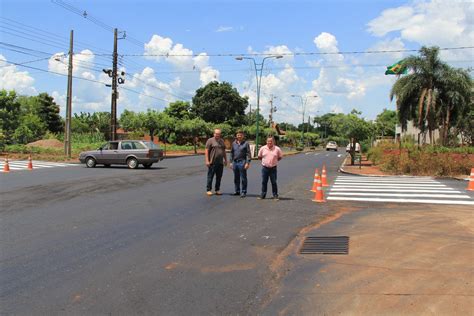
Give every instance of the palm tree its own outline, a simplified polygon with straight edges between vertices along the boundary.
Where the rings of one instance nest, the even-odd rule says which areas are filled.
[[[433,130],[436,129],[436,114],[438,105],[439,89],[442,85],[441,82],[447,65],[439,59],[439,47],[434,47],[428,48],[423,46],[420,50],[420,56],[410,56],[403,60],[402,65],[401,74],[406,69],[410,69],[410,74],[399,78],[393,86],[390,95],[391,101],[395,95],[397,102],[397,108],[399,112],[399,119],[402,124],[402,128],[406,129],[407,120],[413,120],[414,124],[424,133],[428,128],[431,143],[433,142],[432,135]]]
[[[441,129],[442,145],[448,145],[448,135],[451,127],[455,127],[458,131],[462,124],[463,118],[468,117],[473,110],[472,95],[472,81],[468,72],[468,71],[461,69],[447,66],[441,81],[442,87],[439,94],[440,105],[441,105],[437,114]]]

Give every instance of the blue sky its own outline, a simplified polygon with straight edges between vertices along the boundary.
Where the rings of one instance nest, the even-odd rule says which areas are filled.
[[[354,108],[363,112],[363,116],[372,119],[385,108],[395,109],[388,96],[395,78],[384,75],[384,67],[414,52],[400,52],[369,54],[346,54],[346,52],[385,51],[418,49],[423,45],[436,45],[444,48],[474,46],[473,16],[474,8],[472,2],[431,0],[427,1],[150,1],[45,1],[2,0],[0,4],[0,82],[0,88],[14,89],[23,94],[50,93],[64,110],[67,78],[43,71],[66,73],[69,31],[73,28],[75,41],[75,77],[91,80],[73,79],[73,111],[110,111],[110,89],[103,85],[111,80],[99,70],[111,66],[113,35],[107,27],[116,27],[127,34],[126,39],[118,42],[121,69],[126,72],[126,83],[120,86],[119,113],[125,109],[141,111],[151,108],[162,110],[170,101],[179,99],[190,100],[195,90],[212,80],[231,82],[255,106],[255,71],[250,61],[237,61],[231,54],[286,54],[284,58],[277,60],[267,60],[263,73],[261,103],[261,114],[268,115],[270,95],[274,95],[277,108],[276,121],[301,122],[301,100],[290,95],[319,96],[308,99],[306,112],[313,116],[331,112],[349,112]],[[457,67],[473,66],[473,49],[442,51],[442,58]],[[88,13],[88,18],[84,18],[63,6]],[[10,63],[25,63],[33,69]],[[265,55],[257,55],[255,60],[260,61]]]

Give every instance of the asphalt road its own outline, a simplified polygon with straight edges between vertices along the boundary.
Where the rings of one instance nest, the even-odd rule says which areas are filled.
[[[46,169],[0,175],[0,238],[0,314],[54,314],[61,313],[100,314],[136,314],[145,313],[183,315],[212,314],[255,314],[265,309],[272,300],[284,275],[288,247],[299,234],[337,211],[330,203],[318,204],[311,201],[312,193],[307,190],[312,186],[314,168],[326,163],[330,182],[345,154],[340,152],[301,154],[284,158],[279,165],[278,178],[281,200],[256,200],[260,187],[260,165],[254,161],[249,172],[249,190],[246,200],[231,196],[233,189],[232,172],[226,168],[223,180],[223,196],[205,197],[206,169],[201,156],[165,160],[150,170],[129,170],[124,167],[87,169],[81,166],[57,169]]]

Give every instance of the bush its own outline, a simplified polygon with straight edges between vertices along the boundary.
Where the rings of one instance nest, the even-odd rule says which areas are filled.
[[[450,176],[462,174],[468,174],[474,165],[474,147],[464,147],[452,148],[437,146],[428,146],[418,147],[413,142],[410,141],[399,144],[384,142],[375,147],[370,148],[368,152],[368,158],[376,165],[380,165],[381,170],[391,173],[398,174],[405,174],[429,176]]]

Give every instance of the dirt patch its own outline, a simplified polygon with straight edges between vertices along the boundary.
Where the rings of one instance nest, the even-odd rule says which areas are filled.
[[[61,141],[54,139],[47,139],[45,140],[39,140],[28,144],[25,146],[32,147],[51,148],[62,148],[65,146],[64,145]]]

